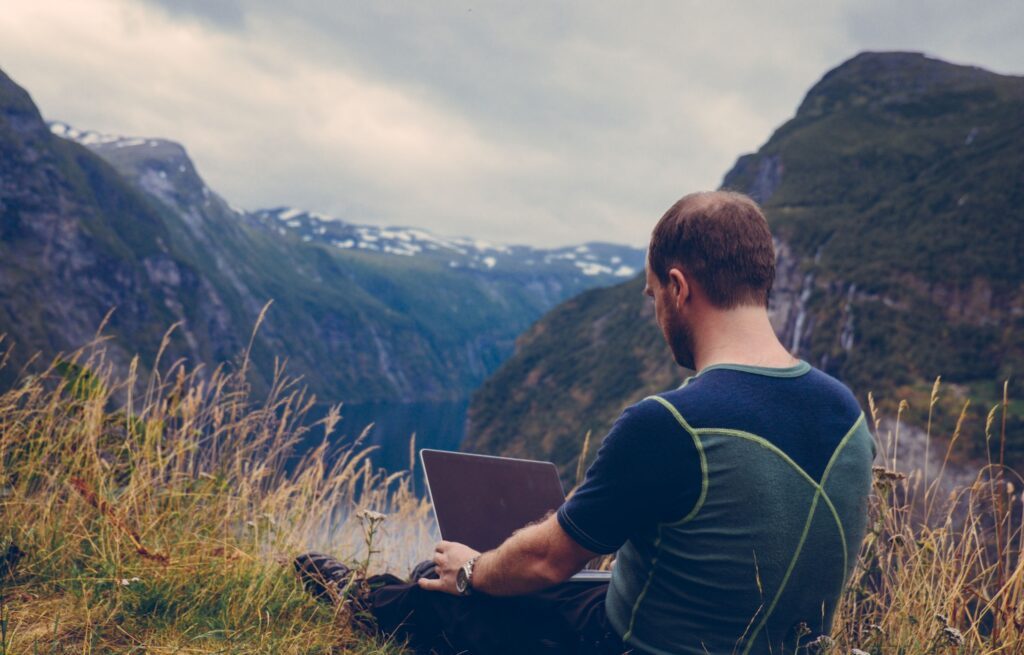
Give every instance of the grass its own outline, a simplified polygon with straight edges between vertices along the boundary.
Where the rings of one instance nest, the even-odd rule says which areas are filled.
[[[372,470],[365,450],[332,451],[327,444],[300,456],[294,446],[314,429],[332,435],[343,407],[336,408],[316,425],[303,419],[314,400],[279,367],[269,397],[255,401],[246,382],[247,357],[213,371],[189,370],[180,361],[147,368],[159,372],[139,380],[137,360],[126,375],[118,375],[99,342],[34,373],[21,372],[18,383],[0,396],[0,655],[42,653],[401,653],[401,644],[370,642],[347,631],[343,614],[310,600],[294,577],[289,562],[300,551],[315,548],[342,555],[361,569],[390,569],[402,575],[433,543],[428,504],[413,494],[408,476]],[[868,534],[859,563],[840,606],[828,652],[913,655],[938,653],[1009,654],[1024,652],[1024,574],[1021,481],[996,460],[980,470],[974,483],[950,489],[941,470],[925,473],[896,460],[901,424],[888,431],[877,412],[873,413],[880,449]],[[1005,440],[1001,419],[1008,400],[992,405],[984,434],[965,434],[963,419],[949,426],[937,418],[930,427],[930,445],[952,455],[970,439]],[[938,383],[929,396],[931,410],[942,405]]]
[[[937,379],[930,394],[926,436],[928,446],[946,448],[937,471],[920,462],[898,462],[902,413],[908,408],[901,402],[893,428],[886,431],[873,399],[870,404],[880,448],[876,461],[874,493],[871,499],[868,533],[857,566],[840,605],[833,631],[837,653],[853,652],[854,647],[874,655],[885,653],[926,654],[947,652],[992,655],[1024,652],[1024,497],[1020,475],[1000,462],[989,459],[970,484],[949,485],[944,476],[953,455],[969,439],[1006,443],[1005,427],[1009,401],[1006,395],[989,410],[983,434],[965,434],[963,429],[971,402],[965,400],[948,437],[941,435],[933,418],[940,401],[940,383]]]
[[[243,358],[234,371],[188,371],[179,361],[146,380],[136,379],[137,361],[127,376],[117,377],[100,344],[55,362],[39,374],[24,374],[17,385],[0,396],[0,653],[393,653],[398,645],[362,642],[344,629],[336,612],[311,600],[294,578],[289,560],[310,547],[342,554],[365,568],[371,563],[362,523],[376,511],[390,514],[373,541],[373,566],[405,571],[433,543],[426,504],[412,493],[408,478],[371,470],[367,450],[332,452],[327,443],[297,459],[292,447],[313,428],[331,434],[342,410],[336,408],[317,425],[306,425],[304,415],[314,401],[293,381],[279,375],[267,399],[255,403],[245,383],[247,363]]]

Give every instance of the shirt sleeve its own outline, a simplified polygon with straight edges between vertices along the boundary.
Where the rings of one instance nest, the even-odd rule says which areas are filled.
[[[567,534],[581,546],[595,553],[607,554],[617,550],[633,535],[657,524],[681,519],[691,510],[699,494],[701,475],[699,457],[692,438],[664,406],[654,400],[647,400],[627,408],[617,420],[603,441],[595,460],[587,471],[584,482],[557,512],[558,521]]]

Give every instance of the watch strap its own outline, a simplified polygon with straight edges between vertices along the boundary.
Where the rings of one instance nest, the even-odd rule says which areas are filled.
[[[473,588],[472,580],[475,563],[479,559],[480,554],[469,559],[463,566],[466,582],[465,594],[469,594]]]

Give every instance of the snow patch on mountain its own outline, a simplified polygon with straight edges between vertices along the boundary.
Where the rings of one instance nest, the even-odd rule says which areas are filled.
[[[634,275],[643,265],[643,250],[626,246],[603,243],[594,243],[550,249],[537,248],[521,245],[508,245],[475,238],[441,236],[420,228],[390,226],[386,227],[354,224],[341,219],[290,207],[280,207],[252,212],[253,216],[272,230],[285,232],[305,241],[319,242],[338,249],[357,250],[408,257],[417,256],[435,258],[451,268],[474,269],[481,272],[500,271],[540,272],[548,270],[558,270],[587,277],[626,278]]]
[[[550,249],[496,243],[478,238],[441,236],[420,228],[359,225],[320,213],[292,207],[281,207],[250,212],[225,204],[240,220],[257,222],[272,233],[307,243],[317,243],[343,250],[355,250],[390,256],[430,258],[450,267],[497,275],[518,274],[530,276],[555,273],[579,280],[590,279],[598,283],[614,283],[618,279],[632,277],[643,265],[643,250],[626,246],[597,242]],[[90,130],[79,130],[59,120],[48,123],[50,131],[58,137],[75,141],[109,157],[132,162],[140,150],[156,149],[153,153],[145,152],[138,182],[148,191],[173,205],[183,179],[192,176],[204,198],[209,198],[210,191],[195,173],[183,147],[171,141],[114,135]]]
[[[146,145],[154,147],[159,144],[160,140],[134,137],[127,137],[102,133],[90,130],[80,130],[60,121],[53,121],[48,123],[51,133],[59,137],[77,142],[86,146],[111,145],[118,148],[127,147],[134,147]]]

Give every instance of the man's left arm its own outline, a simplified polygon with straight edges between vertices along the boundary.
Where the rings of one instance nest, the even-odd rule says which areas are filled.
[[[496,549],[482,554],[460,543],[442,541],[435,547],[434,559],[440,579],[421,578],[418,583],[423,589],[456,593],[456,578],[461,567],[472,557],[479,555],[473,567],[472,589],[492,596],[506,596],[528,594],[551,586],[568,579],[598,554],[581,546],[568,535],[558,522],[556,515],[552,514],[542,521],[519,530]]]

